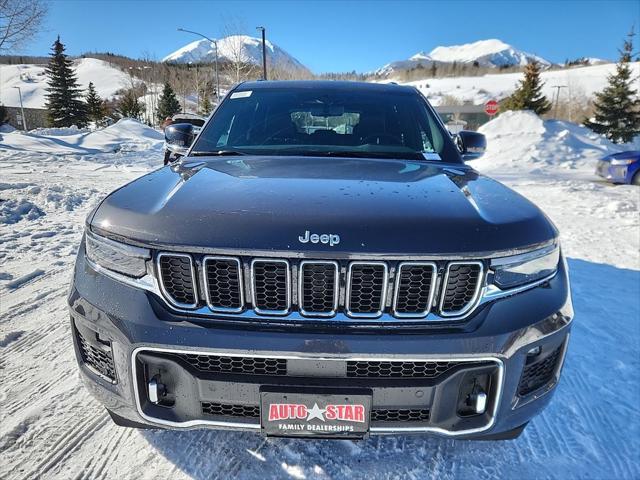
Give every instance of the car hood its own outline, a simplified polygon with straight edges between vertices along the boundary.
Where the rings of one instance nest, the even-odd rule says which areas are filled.
[[[187,158],[180,164],[155,171],[128,184],[109,195],[96,210],[91,220],[91,228],[154,246],[200,247],[221,249],[403,254],[464,254],[518,249],[545,242],[557,236],[556,228],[536,206],[512,190],[464,165],[456,166],[415,161],[301,157],[244,157]],[[340,235],[340,244],[301,243],[298,238],[307,233]]]

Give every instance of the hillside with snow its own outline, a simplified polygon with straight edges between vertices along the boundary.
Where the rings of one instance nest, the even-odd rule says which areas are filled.
[[[25,64],[0,65],[0,103],[9,106],[20,106],[18,89],[12,87],[20,87],[22,94],[22,100],[25,108],[44,108],[46,101],[46,96],[47,81],[45,73],[45,65]],[[72,63],[76,72],[79,84],[84,89],[88,88],[89,82],[93,82],[98,94],[104,99],[111,99],[119,89],[126,88],[131,85],[131,79],[125,72],[105,61],[93,58],[79,58]]]
[[[441,105],[444,96],[453,97],[462,102],[476,104],[482,104],[491,99],[502,99],[510,95],[515,89],[518,83],[523,77],[522,73],[499,73],[480,76],[432,78],[404,83],[416,87],[435,105]],[[565,86],[560,94],[560,100],[568,99],[579,100],[592,97],[594,93],[603,89],[607,83],[607,76],[615,72],[616,64],[604,64],[591,66],[554,70],[548,70],[541,73],[541,79],[544,83],[543,92],[549,99],[553,98],[556,92],[554,85],[561,85]],[[640,62],[635,62],[630,65],[636,77],[640,77]]]
[[[406,60],[395,61],[385,65],[376,71],[378,75],[391,77],[403,71],[418,67],[427,68],[434,64],[438,66],[455,63],[472,65],[475,63],[479,67],[491,68],[510,67],[523,67],[534,60],[544,66],[550,66],[552,63],[541,57],[518,49],[497,39],[489,39],[461,45],[443,46],[438,46],[428,53],[420,52]]]
[[[244,35],[231,35],[217,40],[219,62],[239,62],[262,66],[262,44],[260,39]],[[204,38],[190,43],[163,58],[162,62],[185,63],[212,63],[215,58],[215,48],[213,44]],[[295,71],[299,70],[308,72],[307,68],[294,57],[278,46],[267,40],[265,43],[268,61],[273,65],[282,68]]]

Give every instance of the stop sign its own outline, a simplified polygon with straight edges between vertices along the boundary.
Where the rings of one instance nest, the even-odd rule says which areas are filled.
[[[497,101],[493,100],[490,100],[486,102],[485,107],[485,111],[487,115],[492,116],[498,113],[499,109],[499,105]]]

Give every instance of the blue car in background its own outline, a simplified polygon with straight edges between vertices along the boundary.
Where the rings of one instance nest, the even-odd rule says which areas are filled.
[[[640,186],[640,151],[635,150],[633,151],[627,151],[611,154],[602,158],[598,163],[596,170],[596,174],[602,177],[608,181],[615,184],[631,184]]]

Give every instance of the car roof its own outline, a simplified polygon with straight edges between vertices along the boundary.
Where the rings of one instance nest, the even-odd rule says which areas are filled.
[[[379,83],[348,81],[314,80],[276,80],[274,81],[250,81],[239,84],[234,90],[240,90],[283,89],[324,89],[342,91],[354,91],[391,92],[416,93],[415,87],[399,85],[392,83]]]

